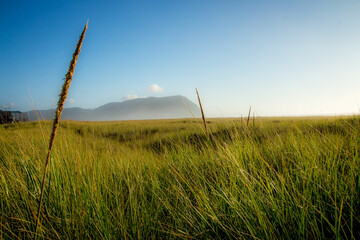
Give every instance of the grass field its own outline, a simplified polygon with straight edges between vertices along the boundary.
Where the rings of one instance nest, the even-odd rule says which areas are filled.
[[[206,136],[201,120],[192,119],[110,122],[82,122],[62,121],[58,130],[47,177],[41,217],[41,226],[38,231],[39,239],[360,239],[360,120],[358,116],[350,117],[314,118],[259,118],[246,124],[246,120],[236,119],[208,119],[210,137]],[[35,230],[35,221],[44,165],[52,123],[47,121],[0,125],[0,239],[24,239],[33,237]]]

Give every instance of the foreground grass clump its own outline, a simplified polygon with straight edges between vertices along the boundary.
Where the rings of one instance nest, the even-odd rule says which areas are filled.
[[[180,238],[207,239],[355,239],[360,237],[360,163],[359,159],[360,145],[360,120],[356,117],[346,118],[258,119],[246,127],[246,122],[238,119],[228,120],[210,119],[207,125],[211,134],[207,137],[200,122],[190,119],[160,121],[96,122],[76,122],[66,121],[61,123],[52,153],[43,203],[42,228],[38,233],[44,238],[57,239],[176,239]],[[43,168],[43,158],[47,151],[48,136],[51,130],[51,122],[34,122],[0,126],[0,239],[29,238],[33,233]]]

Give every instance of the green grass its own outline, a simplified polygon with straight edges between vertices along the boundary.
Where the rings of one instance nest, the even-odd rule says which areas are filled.
[[[42,210],[42,224],[38,232],[43,239],[355,239],[360,237],[360,160],[360,117],[333,118],[260,118],[246,128],[246,120],[232,119],[208,119],[209,139],[205,134],[202,123],[192,119],[153,121],[100,122],[61,122],[52,152]],[[41,181],[51,128],[51,122],[43,121],[0,126],[0,239],[25,239],[33,236]]]

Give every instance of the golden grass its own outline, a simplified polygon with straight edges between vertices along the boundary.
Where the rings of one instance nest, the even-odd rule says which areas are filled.
[[[47,170],[49,165],[50,159],[51,150],[54,144],[54,141],[64,105],[68,92],[72,79],[79,54],[81,50],[82,43],[84,39],[86,30],[87,30],[88,22],[87,22],[81,34],[79,39],[74,54],[73,52],[73,57],[70,63],[68,71],[65,76],[65,80],[60,94],[57,108],[55,118],[53,122],[52,132],[51,132],[47,155],[44,170],[41,188],[41,190],[37,214],[35,232],[35,239],[37,235],[37,231],[40,220],[41,206],[43,198],[44,188]]]
[[[249,124],[251,112],[251,106],[250,106],[248,114],[247,123],[247,127]]]
[[[199,103],[200,107],[202,116],[202,118],[204,125],[205,131],[207,136],[209,137],[208,129],[207,126],[205,117],[202,105],[199,94],[197,88],[196,89],[197,96]]]
[[[222,239],[360,239],[359,181],[360,123],[358,116],[325,118],[271,118],[257,117],[255,128],[241,124],[241,119],[217,119],[207,118],[207,125],[211,138],[206,137],[203,127],[194,119],[94,122],[60,121],[47,175],[39,231],[40,239]],[[0,125],[0,239],[27,239],[33,237],[34,222],[33,208],[38,206],[38,195],[43,171],[41,157],[48,147],[43,141],[43,131],[51,135],[52,121],[39,122]]]

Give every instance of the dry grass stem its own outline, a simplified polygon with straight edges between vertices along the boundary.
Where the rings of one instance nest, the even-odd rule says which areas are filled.
[[[70,63],[68,71],[65,76],[64,83],[60,94],[54,121],[53,122],[53,126],[50,138],[48,149],[44,170],[42,182],[41,186],[41,190],[36,221],[35,234],[35,238],[36,240],[38,226],[40,221],[41,206],[43,198],[44,188],[46,176],[47,171],[50,160],[50,156],[56,134],[57,129],[60,120],[64,105],[72,79],[79,54],[81,50],[82,43],[84,39],[87,28],[88,23],[87,22],[84,28],[79,39],[74,54],[73,52],[73,57]]]
[[[247,123],[247,127],[249,124],[251,112],[251,106],[250,106],[248,114]]]
[[[202,118],[204,125],[205,131],[207,136],[209,137],[208,129],[207,126],[205,117],[203,109],[200,98],[197,88],[196,89],[197,96],[199,103],[200,107],[202,116]]]

